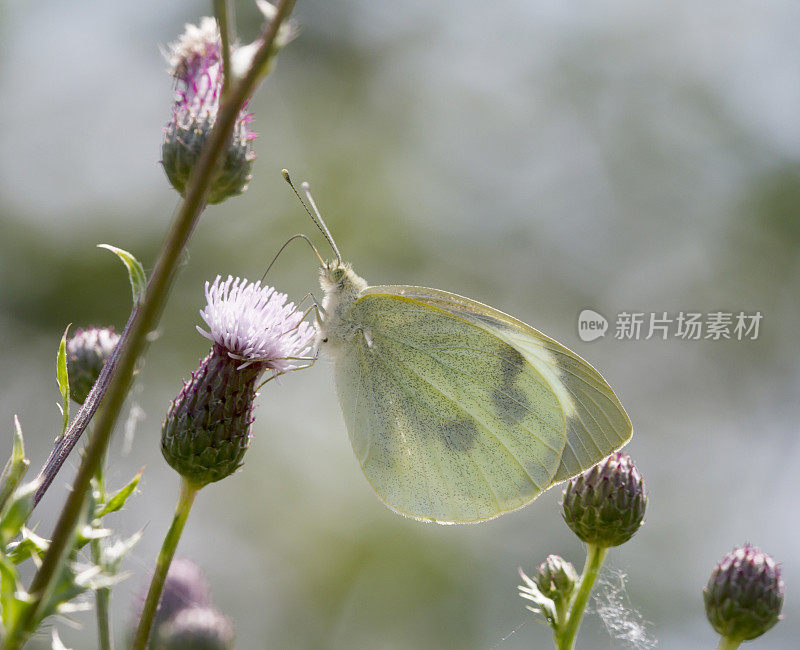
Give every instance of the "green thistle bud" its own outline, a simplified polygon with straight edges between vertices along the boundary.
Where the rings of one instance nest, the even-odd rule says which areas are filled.
[[[169,59],[176,82],[176,93],[172,119],[166,127],[162,151],[162,164],[172,186],[183,196],[190,176],[198,161],[203,147],[216,121],[223,81],[220,33],[215,19],[207,17],[202,19],[199,26],[187,25],[186,30],[179,40],[172,45]],[[226,154],[210,184],[206,201],[213,205],[245,191],[250,180],[255,155],[252,149],[252,142],[256,136],[249,126],[253,116],[243,109],[237,119],[231,141]]]
[[[618,452],[569,481],[563,493],[563,518],[572,531],[584,542],[602,547],[613,547],[627,542],[642,525],[647,501],[643,479],[628,455]]]
[[[231,650],[234,646],[234,632],[230,620],[217,610],[211,607],[189,607],[181,610],[169,621],[159,629],[157,642],[155,646],[155,650]]]
[[[557,555],[549,555],[544,562],[539,565],[535,581],[541,593],[546,597],[556,601],[560,599],[565,601],[569,599],[578,581],[578,575],[573,565]]]
[[[543,616],[548,623],[555,630],[559,630],[566,620],[570,599],[578,582],[579,578],[572,564],[555,555],[549,555],[543,563],[539,565],[536,576],[531,580],[520,568],[519,572],[524,584],[519,586],[520,595],[523,599],[533,602],[534,606],[526,605],[527,609]]]
[[[218,276],[213,285],[206,283],[207,307],[200,313],[211,331],[197,330],[214,342],[211,350],[171,404],[162,427],[162,453],[167,462],[196,489],[229,476],[241,466],[249,441],[257,386],[264,373],[270,370],[274,376],[303,366],[296,361],[308,354],[315,332],[314,327],[303,320],[303,314],[297,311],[293,303],[286,303],[287,296],[265,287],[230,277],[224,282]]]
[[[240,370],[241,361],[232,359],[218,346],[214,346],[169,407],[162,429],[162,454],[169,464],[196,488],[225,478],[240,467],[249,444],[249,432],[257,383],[263,372],[262,368],[253,366]]]
[[[183,196],[191,173],[199,160],[200,154],[213,125],[212,119],[186,116],[184,120],[174,120],[166,126],[162,152],[162,165],[172,186]],[[255,155],[252,149],[252,141],[255,136],[243,124],[236,129],[224,159],[210,184],[207,200],[208,204],[217,204],[228,198],[244,193],[252,176],[252,169]]]
[[[119,337],[112,328],[96,328],[92,327],[85,330],[79,328],[73,337],[68,340],[66,346],[66,352],[70,391],[70,396],[77,404],[83,404],[101,372],[106,360],[111,354],[119,341]]]
[[[176,558],[171,563],[165,580],[154,622],[154,629],[157,630],[165,624],[181,610],[190,607],[206,607],[212,604],[210,588],[200,567],[191,560],[184,558]],[[147,594],[147,587],[134,599],[131,633],[131,638],[143,610]]]
[[[770,629],[779,621],[784,597],[784,584],[781,578],[780,568],[769,555],[750,545],[736,548],[722,559],[714,569],[703,592],[707,617],[713,628],[722,636],[735,642],[755,639]]]

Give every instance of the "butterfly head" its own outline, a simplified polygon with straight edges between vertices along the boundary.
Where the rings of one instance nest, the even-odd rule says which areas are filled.
[[[336,260],[324,264],[320,270],[320,284],[325,293],[322,303],[322,316],[317,323],[318,331],[317,344],[325,344],[328,349],[335,349],[352,334],[353,328],[349,314],[352,307],[367,287],[367,282],[355,273],[349,263]]]
[[[320,270],[320,283],[326,294],[358,294],[367,286],[366,282],[354,272],[350,263],[337,260],[327,262]]]

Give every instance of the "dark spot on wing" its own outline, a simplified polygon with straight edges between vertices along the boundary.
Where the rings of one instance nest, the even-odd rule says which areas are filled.
[[[514,386],[503,388],[502,392],[493,391],[493,400],[500,418],[505,424],[510,425],[516,424],[523,420],[529,411],[527,406],[528,402],[526,395],[521,389]]]
[[[510,345],[504,349],[502,358],[500,362],[501,381],[497,390],[492,390],[492,400],[502,421],[507,424],[515,424],[522,420],[528,412],[528,400],[525,394],[516,384],[518,379],[524,372],[526,361],[522,354]]]
[[[502,353],[501,370],[504,385],[510,385],[514,383],[518,376],[524,372],[526,361],[522,354],[517,350],[510,346],[506,346]]]
[[[466,452],[474,446],[477,439],[477,428],[475,422],[470,419],[448,422],[443,423],[440,433],[442,440],[447,448],[460,453]]]

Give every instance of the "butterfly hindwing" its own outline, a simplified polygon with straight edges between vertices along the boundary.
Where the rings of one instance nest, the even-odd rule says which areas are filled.
[[[336,356],[336,382],[353,448],[369,481],[387,505],[408,516],[445,522],[467,522],[484,520],[525,505],[557,479],[569,430],[569,422],[554,370],[497,326],[485,323],[468,310],[459,311],[436,300],[452,294],[403,295],[401,291],[433,291],[407,287],[376,287],[368,289],[354,304],[346,318],[357,325],[357,332]]]

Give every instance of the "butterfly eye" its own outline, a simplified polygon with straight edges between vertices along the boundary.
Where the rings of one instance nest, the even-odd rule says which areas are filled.
[[[341,268],[336,268],[332,270],[331,274],[331,278],[334,282],[338,282],[343,278],[344,274],[344,270]]]

